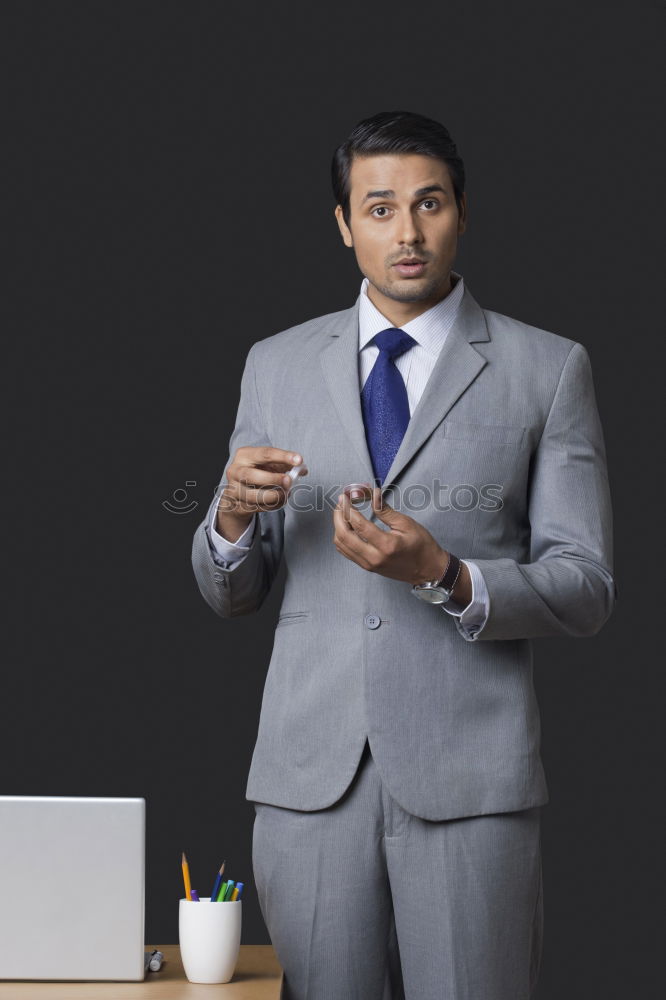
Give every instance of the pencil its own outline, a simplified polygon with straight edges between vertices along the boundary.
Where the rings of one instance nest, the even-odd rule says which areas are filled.
[[[182,869],[185,888],[185,898],[192,901],[189,867],[184,851],[182,854]]]
[[[214,885],[211,894],[211,902],[217,901],[217,898],[226,862],[224,861],[216,877]]]

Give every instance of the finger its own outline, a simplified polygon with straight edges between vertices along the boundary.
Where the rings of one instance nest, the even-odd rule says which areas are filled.
[[[262,466],[272,462],[279,466],[278,472],[283,468],[287,470],[302,462],[302,458],[299,453],[269,446],[243,446],[236,451],[242,465]]]
[[[268,471],[276,472],[281,474],[290,473],[294,468],[298,468],[298,475],[306,474],[309,470],[302,464],[298,466],[292,465],[285,469],[285,463],[271,462],[261,463],[259,467]]]
[[[335,541],[343,545],[348,553],[352,553],[356,561],[365,560],[367,555],[375,551],[373,546],[368,543],[366,539],[361,538],[345,519],[342,509],[339,507],[334,510]]]
[[[245,487],[257,489],[261,487],[266,488],[276,488],[291,484],[291,480],[285,473],[278,471],[268,471],[255,466],[246,465],[233,468],[230,472],[232,478]]]
[[[340,503],[343,516],[346,523],[351,530],[367,544],[369,544],[376,548],[381,549],[385,532],[380,529],[366,518],[361,512],[355,509],[348,495],[343,493]]]
[[[348,533],[353,533],[353,529],[348,519],[345,515],[344,506],[342,498],[338,496],[338,501],[336,505],[333,509],[333,519],[335,528],[338,533],[344,536]]]
[[[231,481],[221,495],[218,505],[218,509],[225,510],[239,509],[248,512],[252,510],[261,509],[271,510],[280,508],[284,503],[287,495],[283,488],[271,489],[264,487],[254,488],[246,486],[235,481]]]
[[[349,539],[360,537],[356,530],[357,526],[360,532],[361,528],[360,522],[355,522],[353,516],[354,512],[348,495],[342,494],[339,498],[338,509],[337,507],[339,522],[344,532],[345,538]]]

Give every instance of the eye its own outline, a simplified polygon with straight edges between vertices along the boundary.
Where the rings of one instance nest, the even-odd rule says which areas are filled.
[[[377,218],[381,218],[382,219],[387,218],[390,213],[390,209],[386,206],[379,205],[370,210],[370,214]],[[439,201],[434,198],[429,198],[421,202],[421,207],[425,207],[430,213],[439,207]]]

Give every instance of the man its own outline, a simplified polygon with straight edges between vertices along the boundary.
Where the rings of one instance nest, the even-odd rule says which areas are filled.
[[[587,352],[581,344],[479,307],[453,265],[467,216],[463,164],[445,127],[418,114],[381,113],[360,123],[336,152],[332,166],[337,225],[365,277],[355,305],[260,340],[249,350],[222,488],[194,537],[193,566],[205,601],[223,618],[254,612],[263,603],[284,554],[288,570],[246,791],[256,808],[252,863],[262,911],[284,971],[283,996],[303,1000],[431,1000],[523,1000],[533,992],[540,962],[543,914],[539,809],[549,800],[541,760],[539,714],[532,681],[532,636],[596,634],[610,615],[616,596],[611,567],[612,525],[604,446]],[[358,481],[374,484],[371,507],[355,509],[342,488]],[[302,461],[302,477],[291,487],[285,472]]]

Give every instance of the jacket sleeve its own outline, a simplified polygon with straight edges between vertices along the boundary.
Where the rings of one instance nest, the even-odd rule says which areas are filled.
[[[471,641],[540,637],[558,635],[581,637],[596,635],[611,614],[618,595],[612,574],[612,514],[603,435],[597,408],[588,353],[581,344],[575,343],[566,359],[537,450],[534,455],[528,495],[528,513],[531,530],[530,561],[522,564],[510,558],[474,559],[485,580],[489,597],[489,617]]]
[[[235,427],[229,442],[229,458],[221,481],[216,490],[214,499],[193,538],[192,563],[196,581],[207,604],[223,619],[251,613],[259,609],[269,591],[279,568],[283,546],[284,509],[258,513],[248,553],[231,568],[225,568],[214,557],[215,550],[209,533],[213,510],[217,508],[220,493],[226,484],[227,469],[237,448],[243,446],[270,445],[263,421],[256,381],[256,345],[252,346],[247,356],[241,383],[240,398]]]

